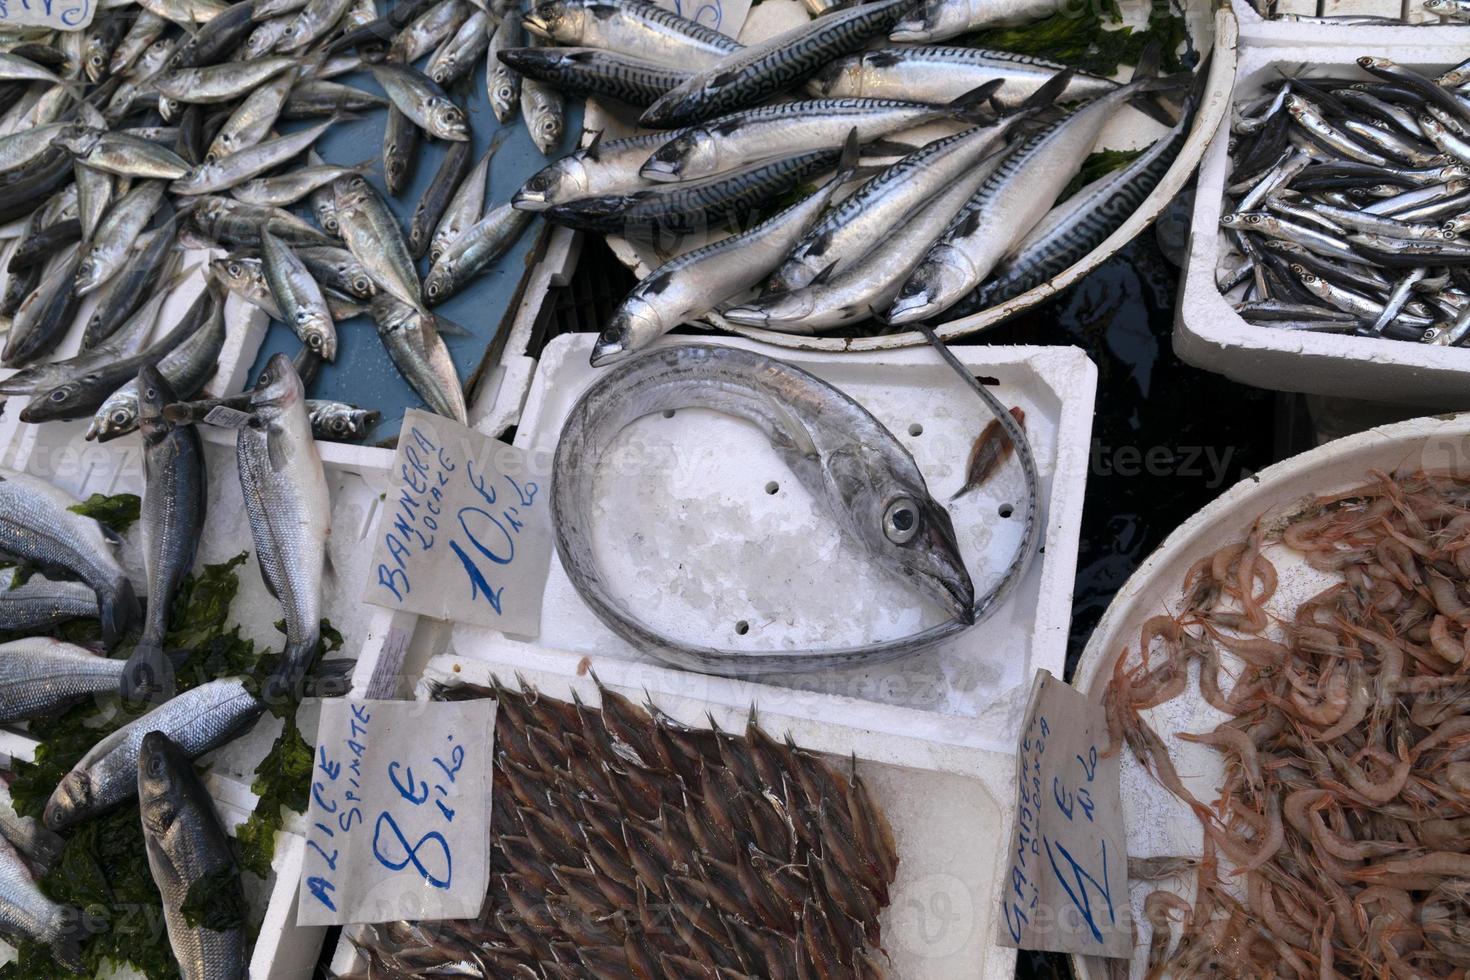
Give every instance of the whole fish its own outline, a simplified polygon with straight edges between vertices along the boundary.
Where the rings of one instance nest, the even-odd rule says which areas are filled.
[[[71,973],[82,974],[84,969],[80,947],[84,934],[82,916],[77,910],[54,902],[41,891],[21,855],[8,840],[0,840],[0,933],[13,941],[27,941],[40,943],[49,947],[59,967]]]
[[[237,431],[237,456],[240,480],[262,577],[283,608],[286,624],[286,644],[280,664],[263,688],[265,698],[299,697],[301,684],[319,646],[321,617],[321,583],[331,525],[331,504],[324,471],[311,431],[302,382],[289,357],[280,352],[272,357],[250,397],[251,423]]]
[[[112,55],[129,25],[122,16],[99,18],[93,22],[93,31],[88,34],[86,42],[83,69],[88,80],[94,84],[102,80],[108,73]]]
[[[338,236],[340,231],[335,212],[335,194],[331,183],[316,189],[309,193],[311,212],[322,229],[332,236]],[[308,151],[307,159],[310,166],[322,166],[326,162],[313,150]],[[388,178],[385,172],[385,183]],[[390,114],[396,110],[390,110]]]
[[[281,114],[288,98],[296,83],[295,73],[287,72],[276,76],[252,90],[234,109],[219,128],[205,152],[204,163],[213,163],[238,151],[257,144],[267,137]]]
[[[801,370],[755,352],[713,345],[680,345],[647,352],[609,368],[580,398],[564,424],[555,454],[552,505],[557,554],[579,595],[603,622],[638,649],[679,668],[732,675],[796,671],[880,661],[908,654],[962,630],[974,619],[975,591],[959,551],[950,516],[932,497],[910,454],[878,420],[841,392]],[[592,550],[593,487],[603,454],[626,425],[647,414],[693,407],[710,408],[751,421],[765,433],[796,476],[865,553],[899,580],[948,612],[950,620],[912,636],[851,648],[752,652],[688,645],[635,619],[608,590]],[[835,459],[848,459],[848,466],[828,466]]]
[[[254,4],[248,0],[222,5],[208,5],[213,12],[198,29],[184,31],[188,37],[170,61],[168,67],[172,69],[188,68],[220,62],[247,37],[253,23]]]
[[[81,228],[82,241],[91,241],[112,202],[115,190],[113,175],[76,162],[73,169],[78,198],[78,218]]]
[[[337,345],[335,325],[321,289],[298,255],[272,234],[266,226],[261,229],[262,264],[271,293],[286,322],[308,348],[329,361],[335,360]]]
[[[1053,15],[1060,7],[1058,0],[923,0],[917,10],[894,26],[889,39],[899,42],[921,42],[947,39],[988,27],[1025,24]]]
[[[272,233],[291,245],[334,245],[335,241],[320,230],[287,210],[258,206],[222,197],[207,195],[199,198],[190,211],[190,218],[196,228],[210,241],[234,245],[258,246],[260,242],[259,233],[262,223],[268,221]]]
[[[707,67],[651,105],[640,117],[641,124],[659,129],[688,124],[759,103],[806,79],[834,58],[862,49],[871,38],[886,33],[913,4],[915,0],[875,0],[830,13],[734,52]]]
[[[162,228],[139,237],[134,250],[121,269],[110,281],[85,325],[82,340],[83,350],[91,350],[124,325],[152,294],[158,283],[170,276],[170,271],[181,258],[175,247],[176,235],[180,215],[176,213]]]
[[[120,76],[132,66],[149,46],[155,42],[168,26],[166,20],[147,10],[139,10],[127,32],[114,50],[109,63],[109,76]]]
[[[55,122],[19,131],[0,138],[0,171],[12,171],[23,167],[40,157],[52,146],[58,136],[68,131],[73,124],[69,122]]]
[[[691,71],[593,48],[562,48],[522,47],[502,49],[497,54],[500,61],[521,75],[551,85],[565,94],[584,97],[590,95],[614,99],[636,107],[646,107],[693,76]]]
[[[293,119],[338,115],[373,110],[388,104],[386,99],[353,86],[318,78],[309,78],[296,80],[281,111],[282,118]]]
[[[540,210],[586,198],[629,193],[650,187],[650,182],[638,173],[651,153],[671,139],[669,133],[655,133],[647,135],[603,142],[600,133],[587,147],[563,157],[534,174],[512,197],[512,205],[525,210]]]
[[[360,440],[381,420],[381,414],[375,410],[361,408],[339,401],[308,399],[306,403],[314,438],[320,440],[348,442]],[[4,596],[0,593],[0,611],[3,611]]]
[[[113,541],[100,523],[70,511],[81,502],[70,494],[34,476],[0,468],[0,552],[14,560],[35,566],[46,574],[65,573],[84,581],[95,593],[105,642],[111,648],[125,633],[140,613],[133,587],[113,553]]]
[[[397,220],[376,190],[359,174],[338,179],[334,184],[337,217],[343,240],[351,252],[369,272],[378,284],[401,301],[417,307],[422,302],[420,285],[411,254]]]
[[[416,206],[410,221],[407,241],[411,256],[416,260],[422,258],[427,251],[433,233],[457,189],[464,179],[471,166],[472,145],[467,142],[454,142],[447,148],[438,170]]]
[[[143,737],[136,763],[136,778],[144,840],[150,871],[162,897],[164,920],[175,959],[184,980],[242,980],[248,975],[248,945],[243,922],[219,930],[206,924],[190,925],[185,910],[195,885],[206,880],[213,886],[223,879],[231,895],[220,894],[220,900],[240,909],[244,907],[243,891],[232,848],[209,793],[192,765],[192,755],[161,732],[150,732]]]
[[[443,302],[464,287],[488,265],[506,252],[530,223],[534,215],[505,204],[494,209],[456,238],[433,265],[424,283],[423,290],[425,300],[431,305]]]
[[[841,147],[848,133],[855,130],[863,144],[946,117],[965,118],[987,103],[998,84],[990,82],[940,108],[913,102],[860,98],[793,101],[742,111],[687,128],[655,151],[641,169],[639,175],[654,181],[675,181],[708,176],[775,157],[789,156],[806,150]]]
[[[829,63],[814,75],[808,85],[813,94],[828,97],[861,97],[910,100],[934,104],[944,104],[983,84],[998,80],[1003,83],[992,97],[1004,107],[1015,107],[1067,66],[1059,63],[1006,51],[946,46],[914,46],[877,49],[847,56]],[[1066,87],[1057,99],[1062,102],[1099,96],[1119,87],[1112,79],[1074,70]]]
[[[301,246],[296,248],[296,252],[316,279],[326,288],[337,290],[347,296],[365,300],[373,297],[377,291],[377,286],[368,270],[350,251],[339,247]]]
[[[17,569],[0,569],[0,632],[41,634],[60,624],[78,619],[95,619],[99,613],[96,594],[83,583],[71,581],[53,581],[39,575],[31,575],[21,586],[14,585]]]
[[[445,251],[461,232],[477,221],[483,212],[491,161],[501,142],[499,135],[509,130],[502,128],[492,140],[491,145],[474,166],[459,183],[434,229],[428,249],[431,264],[438,261]]]
[[[59,138],[57,142],[76,155],[77,162],[93,169],[120,176],[141,178],[174,179],[181,177],[190,169],[188,163],[171,150],[143,139],[118,132],[109,133],[88,129],[82,129]]]
[[[520,103],[520,75],[497,57],[500,51],[521,46],[524,39],[520,12],[515,8],[506,12],[494,30],[487,48],[486,88],[488,100],[498,121],[504,123],[513,118]]]
[[[1074,176],[1113,113],[1135,95],[1169,84],[1154,78],[1141,78],[1084,105],[1033,135],[1003,161],[903,285],[887,316],[891,323],[900,324],[933,317],[974,289],[1049,211],[1059,193]]]
[[[387,292],[381,292],[372,301],[372,314],[379,336],[398,370],[431,411],[467,425],[467,413],[462,386],[450,355],[437,329],[435,317],[401,301]]]
[[[250,180],[233,188],[232,193],[236,199],[255,205],[281,207],[295,203],[320,188],[327,187],[339,177],[366,172],[371,166],[372,161],[365,161],[351,166],[324,164],[296,168],[280,175]]]
[[[16,239],[16,247],[9,253],[5,268],[9,273],[15,273],[43,262],[51,257],[60,249],[81,239],[81,222],[77,217],[54,222],[46,227],[33,231],[27,226]]]
[[[403,64],[410,64],[417,61],[453,34],[470,14],[472,6],[464,0],[438,0],[396,34],[389,47],[385,60]]]
[[[535,5],[524,19],[524,26],[535,34],[564,46],[582,46],[614,51],[629,57],[697,70],[708,68],[742,47],[730,37],[654,5],[633,0],[552,0]]]
[[[395,105],[389,105],[385,124],[382,150],[384,182],[390,194],[397,196],[405,189],[413,173],[420,133],[419,127]]]
[[[833,195],[849,178],[857,162],[857,132],[853,130],[836,174],[814,193],[745,232],[681,254],[649,274],[621,301],[594,346],[590,361],[594,367],[615,363],[642,349],[678,325],[701,316],[757,285],[785,256],[827,206]]]
[[[553,88],[533,78],[522,76],[520,88],[521,113],[534,143],[543,154],[550,155],[560,145],[565,132],[565,104],[560,94]]]
[[[209,103],[229,102],[244,95],[278,75],[296,69],[298,60],[290,57],[276,56],[247,61],[225,63],[197,68],[180,68],[163,72],[153,82],[162,95],[180,102]]]
[[[80,247],[74,244],[61,252],[47,265],[40,283],[15,312],[0,359],[7,366],[20,366],[52,352],[72,325],[80,299],[75,287],[75,279],[82,260]]]
[[[431,135],[442,139],[459,141],[469,139],[465,114],[437,84],[411,66],[387,63],[370,65],[373,75],[393,103],[406,116]]]
[[[444,42],[426,65],[426,74],[439,86],[449,85],[471,71],[490,43],[490,31],[494,25],[487,10],[476,10],[465,20],[451,37]]]
[[[0,722],[10,723],[55,714],[86,698],[114,693],[124,673],[126,661],[106,657],[80,646],[45,637],[35,637],[0,644]]]
[[[227,290],[261,309],[273,320],[284,323],[288,322],[276,302],[265,274],[263,261],[259,258],[236,255],[213,260],[210,264],[210,276]],[[328,312],[334,324],[361,314],[366,310],[356,299],[323,287],[322,291]]]
[[[97,229],[97,233],[83,250],[75,282],[78,295],[84,295],[98,288],[123,266],[134,244],[162,202],[165,188],[161,181],[144,181],[138,183],[113,205]]]
[[[159,731],[177,743],[189,758],[195,758],[235,738],[264,712],[265,706],[245,677],[232,677],[207,682],[184,692],[100,739],[64,776],[46,804],[42,820],[53,831],[62,830],[103,813],[135,797],[137,790],[137,758],[146,734]]]
[[[309,0],[297,17],[293,20],[275,46],[276,50],[285,54],[295,53],[310,46],[331,31],[353,4],[354,0]]]
[[[272,139],[268,139],[192,169],[190,173],[170,184],[169,190],[176,195],[193,195],[213,193],[235,187],[266,171],[274,169],[307,149],[339,120],[334,118],[308,127],[300,131]]]

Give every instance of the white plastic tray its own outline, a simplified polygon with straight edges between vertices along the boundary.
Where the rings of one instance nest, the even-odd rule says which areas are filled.
[[[1382,339],[1293,331],[1247,323],[1227,302],[1216,287],[1216,270],[1223,246],[1219,226],[1228,169],[1228,113],[1201,164],[1190,239],[1176,311],[1174,349],[1184,361],[1258,387],[1431,407],[1463,407],[1470,378],[1470,350]],[[1268,82],[1279,77],[1277,68],[1306,75],[1365,75],[1353,62],[1366,51],[1394,58],[1411,67],[1442,70],[1460,62],[1470,50],[1470,31],[1392,28],[1334,28],[1352,31],[1351,40],[1332,45],[1248,47],[1242,52],[1235,100],[1249,99]],[[1414,41],[1393,47],[1372,43],[1372,33],[1381,30],[1408,31]]]
[[[799,746],[827,754],[833,764],[846,767],[852,757],[894,827],[900,858],[898,877],[882,921],[882,943],[893,960],[890,976],[898,980],[1007,980],[1013,975],[1015,952],[994,944],[996,899],[1002,871],[1003,834],[1013,797],[1014,757],[972,748],[936,744],[914,736],[872,731],[855,718],[822,720],[787,714],[779,708],[762,708],[762,727],[780,736],[789,731]],[[570,655],[546,651],[498,661],[440,656],[430,662],[424,679],[455,679],[486,686],[493,674],[512,686],[526,683],[551,696],[568,699],[574,689],[589,705],[599,703],[595,685]],[[711,718],[725,730],[743,731],[749,708],[713,706],[681,686],[667,687],[631,663],[600,665],[599,678],[610,687],[640,702],[646,694],[663,710],[690,727],[708,727]],[[331,964],[334,976],[358,967],[356,951],[344,934]],[[977,831],[994,839],[976,839]]]
[[[1079,349],[1055,347],[958,349],[975,374],[999,379],[995,394],[1008,405],[1022,405],[1041,474],[1045,506],[1044,551],[1012,597],[993,618],[937,649],[880,667],[741,681],[684,673],[649,660],[611,633],[582,603],[554,558],[546,590],[539,638],[527,643],[492,630],[372,610],[364,661],[387,645],[390,658],[407,650],[406,676],[437,652],[509,660],[551,649],[598,664],[627,662],[692,696],[745,710],[751,703],[813,718],[860,718],[869,729],[1009,752],[1034,668],[1062,672],[1092,417],[1095,369]],[[733,648],[806,641],[816,645],[907,634],[943,614],[919,611],[917,599],[862,560],[793,478],[760,434],[738,420],[701,409],[641,419],[621,437],[641,449],[651,466],[638,474],[625,472],[602,487],[604,507],[620,516],[600,523],[599,554],[614,581],[629,582],[637,613],[684,636],[700,635]],[[841,387],[879,417],[913,453],[937,498],[944,500],[960,486],[971,442],[990,418],[979,399],[928,349],[853,355],[787,352],[788,360]],[[1002,505],[1020,506],[1023,483],[1014,460],[985,486],[950,508],[978,591],[983,591],[1010,560],[1022,531],[1019,517],[1001,518]],[[567,411],[596,376],[588,364],[592,335],[566,335],[546,347],[515,442],[549,460]],[[688,338],[665,338],[661,344],[696,342]]]
[[[1364,45],[1367,51],[1377,54],[1390,47],[1416,46],[1432,35],[1455,37],[1455,33],[1470,25],[1441,18],[1424,11],[1421,0],[1320,0],[1278,0],[1278,14],[1304,17],[1360,15],[1406,19],[1405,24],[1329,24],[1264,18],[1248,0],[1230,0],[1239,23],[1241,41],[1244,48],[1265,45],[1310,46],[1353,43]]]
[[[1096,700],[1101,700],[1120,651],[1136,649],[1140,629],[1146,618],[1177,609],[1182,581],[1191,563],[1229,543],[1243,539],[1259,515],[1288,512],[1300,501],[1368,482],[1370,469],[1392,472],[1401,467],[1450,470],[1470,475],[1470,413],[1451,416],[1414,419],[1345,437],[1277,464],[1236,485],[1177,528],[1133,574],[1112,601],[1080,658],[1074,683]],[[1200,855],[1203,832],[1196,816],[1143,771],[1130,751],[1122,751],[1122,798],[1130,857]],[[1174,732],[1206,732],[1226,718],[1198,696],[1199,664],[1192,663],[1185,695],[1142,714],[1165,741],[1186,786],[1202,800],[1214,800],[1223,771],[1222,756],[1209,747],[1172,738]],[[1279,585],[1266,610],[1274,621],[1289,621],[1300,603],[1335,581],[1307,565],[1300,556],[1276,544],[1263,551],[1278,571]],[[1141,903],[1150,891],[1166,885],[1188,897],[1189,881],[1137,883],[1130,889],[1137,932],[1133,978],[1141,978],[1150,934]],[[1104,960],[1077,958],[1080,980],[1112,980]],[[1227,671],[1237,668],[1225,656]]]

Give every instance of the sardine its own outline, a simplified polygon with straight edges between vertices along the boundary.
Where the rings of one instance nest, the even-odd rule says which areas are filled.
[[[467,122],[464,113],[435,82],[408,65],[381,63],[369,66],[373,75],[399,110],[416,124],[435,137],[448,140],[468,140]]]
[[[487,61],[486,77],[487,97],[498,122],[505,123],[514,117],[520,103],[520,75],[498,58],[499,51],[521,46],[524,38],[520,12],[513,8],[506,12],[492,34],[486,53]]]
[[[402,301],[416,307],[421,303],[420,283],[404,235],[396,219],[376,190],[361,175],[352,175],[334,181],[337,219],[343,239],[349,250],[359,260],[381,287]]]

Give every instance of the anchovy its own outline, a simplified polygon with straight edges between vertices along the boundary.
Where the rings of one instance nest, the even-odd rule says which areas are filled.
[[[639,117],[642,125],[661,128],[684,125],[758,103],[809,77],[834,58],[859,50],[872,38],[890,31],[915,0],[873,0],[821,17],[730,54],[663,96]]]
[[[80,502],[66,492],[28,474],[0,469],[0,548],[1,553],[50,573],[66,573],[82,580],[95,592],[105,641],[110,646],[118,642],[140,611],[132,585],[113,554],[113,546],[101,524],[69,510]]]
[[[467,411],[462,387],[452,359],[437,330],[435,317],[399,300],[386,291],[373,298],[372,315],[382,342],[400,373],[431,411],[467,425]]]
[[[61,624],[79,619],[96,619],[99,614],[97,599],[92,590],[83,583],[71,581],[53,581],[39,575],[32,575],[20,586],[13,584],[19,572],[15,569],[0,570],[0,632],[42,634]]]
[[[329,441],[360,441],[380,420],[381,414],[375,410],[361,408],[338,401],[308,399],[306,403],[314,438]],[[0,593],[0,604],[5,597]]]
[[[524,47],[503,49],[498,52],[498,59],[521,75],[549,84],[566,94],[585,97],[589,95],[611,98],[636,107],[647,107],[675,87],[689,80],[694,72],[675,67],[592,48],[558,48]]]
[[[178,744],[189,758],[195,758],[235,738],[264,712],[265,705],[241,676],[207,682],[184,692],[102,738],[67,773],[48,800],[42,819],[50,830],[62,830],[99,815],[137,796],[137,757],[146,734],[160,731]]]
[[[433,233],[456,191],[471,167],[472,145],[468,141],[452,143],[448,148],[434,177],[420,198],[411,217],[407,241],[411,256],[416,260],[422,258],[428,249]]]
[[[1015,107],[1067,67],[1057,62],[1005,51],[951,46],[916,46],[878,49],[837,59],[817,72],[807,86],[814,94],[827,97],[861,97],[910,100],[941,105],[994,80],[1004,82],[992,97],[1004,107]],[[1118,83],[1103,77],[1074,70],[1057,101],[1065,102],[1098,97],[1118,88]]]
[[[745,232],[681,254],[648,274],[619,304],[595,344],[590,360],[594,368],[613,364],[642,349],[678,325],[703,316],[726,301],[755,287],[796,243],[827,206],[839,187],[850,178],[857,157],[857,135],[853,130],[845,155],[833,177],[815,192]]]
[[[910,454],[880,422],[850,398],[804,371],[755,352],[712,345],[682,345],[650,351],[609,368],[578,400],[563,427],[555,456],[551,500],[557,554],[575,590],[601,620],[640,651],[679,668],[730,675],[748,675],[869,664],[906,655],[961,632],[974,619],[975,597],[948,512],[933,498]],[[615,437],[634,420],[657,411],[706,407],[751,421],[766,434],[794,474],[870,558],[948,614],[946,622],[911,636],[850,649],[741,651],[686,644],[636,619],[609,591],[592,548],[593,485],[603,457]],[[839,458],[859,461],[848,467],[829,467],[827,461]]]
[[[731,53],[741,49],[741,45],[726,35],[656,6],[639,0],[553,0],[537,4],[525,18],[525,27],[538,36],[565,46],[583,46],[615,51],[629,57],[700,70],[712,66]]]
[[[331,506],[326,480],[305,407],[304,387],[289,357],[279,353],[271,358],[250,399],[251,423],[237,431],[237,456],[240,480],[262,576],[283,609],[286,622],[286,643],[279,666],[263,688],[266,699],[286,697],[299,700],[302,681],[316,654],[320,639],[321,583],[331,525]]]
[[[152,877],[160,892],[169,942],[184,980],[244,980],[248,973],[248,944],[243,921],[220,929],[204,923],[191,925],[185,910],[195,886],[207,881],[220,902],[236,908],[244,908],[243,889],[233,850],[210,795],[193,766],[191,752],[159,731],[144,735],[135,764],[136,791],[139,799],[144,843]]]
[[[424,299],[432,305],[445,301],[465,286],[489,264],[507,251],[531,222],[533,215],[506,204],[494,209],[454,239],[432,267],[424,283]]]

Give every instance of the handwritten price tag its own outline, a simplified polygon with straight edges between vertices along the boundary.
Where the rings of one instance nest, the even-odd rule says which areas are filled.
[[[479,914],[489,880],[490,772],[493,756],[496,703],[492,700],[433,702],[329,699],[322,701],[307,820],[308,826],[297,921],[300,926],[468,918]]]
[[[431,617],[491,627],[523,637],[536,637],[552,547],[549,514],[548,474],[533,474],[524,452],[437,415],[411,409],[405,417],[391,474],[392,486],[385,497],[364,601]]]
[[[1004,946],[1122,958],[1132,957],[1133,944],[1127,878],[1126,842],[1119,794],[1119,756],[1102,757],[1108,738],[1104,709],[1074,688],[1040,669],[1034,681],[1018,749],[1016,814],[1001,899],[1003,913],[999,941]]]
[[[0,0],[0,30],[12,26],[40,26],[65,31],[79,31],[89,26],[95,13],[95,3],[91,0]]]

